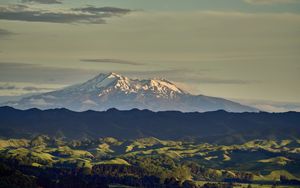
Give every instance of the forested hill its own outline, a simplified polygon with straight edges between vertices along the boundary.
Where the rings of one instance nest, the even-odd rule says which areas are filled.
[[[279,113],[268,113],[264,112],[256,113],[231,113],[223,111],[219,111],[200,113],[183,113],[174,111],[158,112],[154,112],[146,110],[139,110],[135,109],[127,111],[121,111],[114,109],[102,112],[91,111],[81,112],[75,112],[64,109],[43,110],[31,109],[22,111],[8,107],[0,107],[0,136],[4,138],[31,137],[40,134],[45,134],[53,136],[60,135],[69,139],[88,138],[96,138],[110,136],[122,139],[131,139],[143,137],[155,137],[161,139],[191,139],[210,142],[228,144],[239,143],[255,139],[275,139],[296,138],[300,138],[300,113],[295,112]]]

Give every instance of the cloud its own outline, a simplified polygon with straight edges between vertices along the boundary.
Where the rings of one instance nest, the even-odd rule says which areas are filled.
[[[48,66],[39,64],[22,63],[14,62],[0,62],[0,80],[3,82],[32,82],[38,84],[50,83],[53,84],[57,83],[58,84],[72,84],[76,83],[81,82],[100,73],[96,70],[75,68],[59,67]]]
[[[93,13],[95,14],[100,13],[117,14],[126,14],[132,11],[128,9],[127,9],[112,7],[102,7],[86,6],[88,7],[79,8],[75,8],[71,10],[85,12],[89,13]]]
[[[0,38],[3,37],[5,37],[10,36],[16,34],[12,32],[5,29],[1,29],[0,27]]]
[[[259,109],[263,111],[270,112],[280,112],[295,111],[300,112],[300,103],[298,102],[288,102],[278,101],[261,100],[257,100],[243,99],[245,100],[239,99],[233,99],[243,104],[252,106]]]
[[[8,84],[7,82],[6,84],[2,85],[0,85],[0,90],[13,90],[18,89],[16,86]]]
[[[31,68],[35,66],[39,66],[41,65],[37,65],[28,63],[24,63],[10,62],[0,62],[0,68],[1,68],[0,70],[3,70],[9,68],[17,68],[19,69],[22,68],[20,69],[25,68]]]
[[[0,83],[0,90],[19,90],[30,91],[34,92],[35,91],[40,91],[51,90],[54,88],[50,87],[43,87],[39,86],[41,87],[33,86],[23,86],[15,85],[11,83]]]
[[[125,60],[115,59],[83,59],[79,60],[82,62],[86,62],[101,63],[109,63],[116,64],[131,65],[143,65],[142,63],[134,62]]]
[[[67,85],[55,84],[40,84],[29,82],[0,82],[0,103],[4,101],[8,101],[14,99],[10,96],[14,96],[27,95],[41,93],[48,92],[62,88],[66,86]]]
[[[39,87],[41,88],[32,86],[28,86],[26,87],[21,88],[26,91],[36,91],[47,90],[51,88],[47,88]]]
[[[63,2],[60,0],[22,0],[23,3],[32,2],[44,4],[60,4]]]
[[[295,3],[299,3],[299,0],[243,0],[247,3],[254,4],[280,4]]]
[[[105,19],[110,17],[123,15],[128,13],[132,10],[127,9],[123,9],[111,7],[104,7],[100,8],[94,7],[88,7],[72,9],[56,10],[48,10],[42,9],[35,7],[31,7],[26,5],[14,4],[9,4],[11,5],[0,6],[0,19],[5,20],[12,20],[34,22],[39,22],[62,23],[81,23],[98,24],[102,24],[106,23]]]

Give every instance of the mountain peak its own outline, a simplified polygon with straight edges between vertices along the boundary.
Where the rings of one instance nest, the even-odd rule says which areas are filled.
[[[113,79],[111,78],[120,79],[125,78],[125,77],[114,72],[111,72],[107,73],[101,73],[96,76],[90,80],[88,81],[95,80],[100,81],[106,78]]]
[[[113,72],[104,74],[102,73],[87,81],[81,84],[74,85],[60,90],[29,97],[23,99],[17,102],[8,104],[14,107],[18,107],[23,109],[36,107],[44,109],[52,108],[63,107],[78,111],[87,110],[106,110],[110,108],[127,109],[137,108],[140,109],[147,109],[155,111],[169,110],[190,111],[210,111],[222,109],[224,110],[237,112],[246,111],[256,111],[256,109],[233,102],[224,99],[200,95],[199,96],[193,95],[181,89],[171,82],[165,79],[158,78],[150,79],[132,79]]]
[[[168,95],[182,94],[186,92],[178,88],[176,85],[165,79],[147,79],[143,80],[135,79],[131,79],[116,73],[110,72],[111,73],[104,74],[102,73],[90,80],[84,83],[83,85],[86,90],[93,88],[103,88],[99,92],[99,96],[107,95],[109,93],[117,91],[122,92],[126,94],[133,93],[155,93],[155,95],[162,95],[159,97],[171,97]]]
[[[111,72],[107,74],[107,77],[110,78],[120,78],[125,77],[114,72]]]
[[[101,73],[93,78],[82,84],[79,86],[81,87],[85,90],[91,90],[103,88],[111,86],[116,84],[121,81],[128,80],[128,78],[113,72],[111,72],[106,74],[102,73]]]
[[[150,87],[151,87],[155,88],[159,90],[162,89],[166,90],[170,90],[177,93],[183,94],[184,93],[188,93],[184,91],[176,86],[176,85],[169,81],[165,79],[152,79],[148,81],[150,82],[149,83]]]

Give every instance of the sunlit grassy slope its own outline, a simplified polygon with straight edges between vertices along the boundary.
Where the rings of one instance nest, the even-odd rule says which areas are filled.
[[[20,162],[20,164],[38,167],[75,167],[91,169],[94,165],[116,165],[139,166],[162,176],[166,176],[179,170],[184,171],[188,168],[188,173],[191,179],[205,181],[216,180],[220,181],[227,178],[240,178],[241,173],[249,173],[253,175],[253,180],[258,181],[273,182],[280,181],[280,176],[284,176],[289,179],[299,180],[300,170],[300,153],[299,140],[256,140],[234,145],[218,145],[192,141],[183,141],[161,140],[153,137],[143,138],[132,140],[120,140],[111,137],[95,139],[71,140],[65,140],[61,138],[52,138],[42,135],[29,140],[23,139],[12,139],[0,140],[0,157],[3,159],[14,159]],[[197,165],[205,170],[200,175],[193,171],[193,165]]]

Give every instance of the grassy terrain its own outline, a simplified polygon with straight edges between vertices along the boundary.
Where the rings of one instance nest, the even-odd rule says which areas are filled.
[[[255,140],[237,145],[218,145],[188,141],[181,141],[161,140],[152,137],[133,140],[120,140],[110,137],[93,140],[86,139],[82,140],[65,140],[62,138],[52,138],[42,135],[29,140],[23,139],[16,139],[0,140],[0,155],[1,159],[17,160],[21,164],[40,168],[49,167],[66,167],[91,169],[96,165],[106,164],[115,165],[138,166],[160,177],[174,177],[179,180],[188,180],[197,181],[199,185],[208,181],[221,181],[228,179],[251,180],[253,183],[252,187],[265,187],[254,182],[268,182],[267,188],[271,186],[272,182],[280,182],[280,178],[283,176],[288,179],[300,180],[300,145],[299,140]],[[235,187],[247,187],[247,184],[240,184]]]

